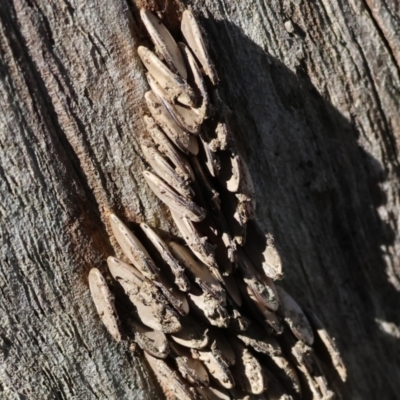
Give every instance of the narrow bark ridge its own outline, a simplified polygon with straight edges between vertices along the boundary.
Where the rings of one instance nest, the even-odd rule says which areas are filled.
[[[139,55],[149,73],[148,78],[151,90],[145,95],[150,114],[143,117],[149,133],[141,142],[146,160],[153,171],[143,171],[144,177],[156,196],[170,208],[171,215],[186,245],[160,237],[157,232],[146,224],[133,228],[136,234],[144,233],[149,243],[142,242],[114,213],[110,218],[110,225],[125,257],[132,265],[111,256],[108,260],[110,273],[132,305],[127,321],[118,318],[113,296],[102,274],[94,267],[89,276],[91,294],[102,321],[115,340],[128,342],[131,349],[142,349],[167,399],[240,399],[249,398],[326,400],[336,398],[334,379],[346,380],[346,368],[334,343],[317,317],[310,311],[304,312],[295,299],[273,281],[283,278],[281,261],[270,236],[262,233],[255,219],[255,204],[252,181],[244,159],[236,145],[229,110],[218,94],[218,77],[207,48],[207,39],[191,10],[183,12],[180,38],[174,38],[157,17],[147,10],[142,10],[141,15],[149,35],[155,45],[154,51],[142,46],[138,48]],[[258,242],[267,243],[263,248],[257,247]]]

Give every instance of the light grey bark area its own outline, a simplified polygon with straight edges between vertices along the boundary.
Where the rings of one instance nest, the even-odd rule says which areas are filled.
[[[395,0],[314,0],[252,1],[211,0],[191,2],[205,29],[221,80],[220,94],[234,113],[236,134],[256,186],[258,219],[267,232],[271,233],[284,263],[284,284],[303,306],[312,308],[336,339],[348,369],[349,381],[340,388],[344,399],[396,399],[400,377],[400,298],[399,177],[398,136],[400,132],[400,25],[399,6]],[[172,2],[80,1],[1,0],[0,7],[0,395],[1,399],[122,399],[158,397],[142,359],[111,340],[97,315],[88,291],[87,273],[94,265],[105,272],[105,258],[117,250],[106,219],[111,210],[125,221],[142,222],[171,232],[172,224],[167,211],[146,186],[140,171],[146,167],[136,139],[143,133],[145,78],[135,48],[147,40],[136,9],[142,3],[160,10],[168,26],[176,32],[179,11],[189,4]]]

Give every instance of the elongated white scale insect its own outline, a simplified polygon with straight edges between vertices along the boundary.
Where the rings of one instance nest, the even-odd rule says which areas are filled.
[[[257,309],[261,317],[260,321],[266,324],[273,329],[274,332],[278,335],[282,333],[284,329],[283,325],[281,321],[276,314],[276,313],[270,310],[263,304],[259,302],[259,300],[250,287],[243,283],[244,287],[244,291],[247,293],[248,297],[251,301],[255,309]]]
[[[319,363],[312,348],[308,346],[301,341],[298,341],[291,346],[291,352],[297,362],[297,367],[307,382],[308,383],[308,387],[311,391],[314,399],[318,399],[322,400],[327,399],[332,399],[335,397],[333,392],[328,388],[326,379],[323,374]]]
[[[157,331],[168,333],[176,332],[182,329],[179,321],[175,314],[171,311],[166,300],[154,285],[150,282],[146,281],[144,277],[142,281],[133,267],[113,257],[108,257],[108,263],[109,269],[113,277],[119,282],[132,303],[135,307],[140,320],[147,326]]]
[[[216,358],[220,358],[224,359],[226,363],[230,366],[235,365],[236,359],[235,353],[230,343],[230,342],[224,334],[222,330],[214,328],[210,330],[210,337],[212,341],[210,347],[211,350]]]
[[[198,115],[200,123],[209,117],[211,113],[211,108],[210,99],[205,82],[196,61],[188,47],[183,43],[178,43],[179,46],[189,66],[193,76],[193,78],[201,97],[201,106],[196,108],[192,106],[193,111]]]
[[[192,50],[202,65],[206,73],[214,85],[217,85],[219,81],[217,73],[212,61],[208,54],[207,48],[202,34],[201,29],[196,20],[193,14],[190,10],[185,10],[182,16],[181,29],[184,37]]]
[[[191,108],[180,105],[178,103],[174,104],[168,102],[160,86],[152,76],[148,74],[147,78],[149,85],[158,98],[162,103],[169,113],[177,125],[184,131],[194,135],[198,135],[201,122],[198,116]]]
[[[156,49],[163,57],[173,72],[177,72],[181,75],[183,79],[187,80],[187,70],[181,53],[174,39],[170,33],[156,16],[149,11],[143,8],[140,12],[143,23],[144,23],[149,34],[156,47]]]
[[[205,159],[206,157],[205,163],[209,172],[212,177],[216,177],[219,173],[221,166],[220,161],[218,157],[215,152],[212,152],[208,143],[204,141],[205,140],[201,137],[200,136],[201,143],[203,147],[204,151]]]
[[[171,209],[171,214],[173,218],[176,225],[180,231],[184,239],[189,247],[199,260],[207,266],[212,274],[221,282],[223,282],[223,279],[218,267],[215,257],[214,246],[208,243],[207,237],[201,237],[199,233],[194,225],[191,221],[186,218],[180,216]]]
[[[199,322],[198,320],[189,316],[181,319],[182,330],[178,332],[170,334],[171,339],[182,346],[189,348],[196,349],[202,349],[209,345],[209,328]]]
[[[175,277],[175,283],[181,291],[187,292],[190,288],[190,283],[185,273],[185,269],[173,255],[170,250],[167,244],[146,224],[140,224],[141,228],[148,238],[156,248],[161,256],[165,262],[170,268]]]
[[[166,336],[163,332],[153,330],[147,327],[140,322],[134,319],[129,319],[129,325],[131,329],[134,333],[134,339],[137,344],[146,352],[154,357],[164,359],[169,355],[170,351],[168,340]]]
[[[160,86],[166,99],[171,102],[176,100],[188,106],[195,106],[196,102],[196,96],[192,88],[179,76],[171,72],[158,58],[151,50],[143,46],[138,46],[138,54],[148,71]]]
[[[260,305],[273,311],[277,311],[279,304],[279,300],[276,288],[272,280],[265,276],[261,276],[248,259],[242,251],[238,252],[238,267],[243,277],[244,281],[253,293],[255,297]]]
[[[310,317],[312,324],[318,335],[321,340],[325,346],[331,358],[333,364],[343,382],[345,382],[347,378],[347,370],[337,347],[334,340],[328,333],[319,319],[312,311],[308,311],[307,315]]]
[[[145,93],[145,100],[152,116],[175,145],[182,151],[187,154],[197,155],[199,150],[197,138],[184,131],[174,120],[163,104],[158,98],[154,92],[150,91]]]
[[[221,328],[227,328],[229,324],[229,315],[225,307],[213,296],[206,292],[201,293],[193,288],[189,294],[188,297],[191,311],[209,324]]]
[[[197,390],[202,397],[202,399],[209,400],[230,400],[233,398],[228,394],[230,393],[226,390],[220,387],[211,386],[207,388],[197,388]]]
[[[153,174],[148,171],[144,171],[143,174],[146,180],[150,187],[157,196],[167,205],[172,209],[182,216],[187,218],[192,221],[197,222],[201,221],[205,218],[206,214],[205,210],[200,207],[195,203],[189,199],[187,199],[177,193],[162,180]]]
[[[194,196],[194,192],[186,182],[181,178],[177,174],[173,168],[155,148],[146,144],[142,144],[141,147],[147,161],[152,167],[159,177],[160,177],[164,180],[180,194],[185,197],[190,198]]]
[[[227,303],[226,302],[226,297],[225,292],[221,284],[217,279],[204,264],[194,258],[188,249],[174,242],[170,242],[170,247],[175,257],[193,274],[195,282],[202,288],[202,290],[208,293],[223,304]]]
[[[104,324],[109,332],[116,341],[121,341],[121,334],[118,325],[118,319],[114,304],[114,298],[109,289],[101,272],[96,268],[92,268],[88,276],[90,291],[98,313]]]
[[[187,315],[189,311],[189,307],[187,299],[185,294],[179,291],[174,285],[170,283],[168,279],[160,275],[156,281],[154,281],[154,285],[159,288],[164,295],[168,301],[181,316]]]
[[[142,274],[150,279],[155,279],[158,274],[158,269],[147,251],[141,243],[131,231],[127,227],[115,214],[110,214],[110,224],[115,237],[123,252],[128,258]]]
[[[267,383],[260,363],[246,347],[246,346],[237,340],[232,338],[230,342],[235,351],[237,361],[233,369],[233,376],[240,387],[246,392],[254,394],[259,394],[263,393],[267,386]]]
[[[198,398],[195,391],[174,371],[171,368],[165,361],[155,358],[145,352],[146,359],[154,372],[167,399],[171,400],[175,399],[186,400],[195,400]]]
[[[281,287],[276,286],[280,301],[280,310],[285,320],[288,324],[293,333],[297,338],[310,346],[314,343],[314,334],[310,324],[306,316],[301,308],[295,300]]]
[[[172,356],[176,362],[178,370],[179,370],[184,378],[190,383],[195,384],[200,387],[207,387],[209,384],[209,376],[202,362],[197,359],[193,358],[190,350],[177,344],[171,343],[172,352]]]
[[[223,359],[216,357],[211,350],[194,350],[193,353],[195,357],[199,358],[203,362],[207,369],[210,375],[223,387],[227,389],[233,388],[235,386],[235,382],[231,372],[227,363]]]
[[[148,131],[152,137],[153,140],[158,147],[159,151],[163,153],[175,167],[177,174],[182,177],[185,181],[189,182],[193,182],[195,180],[195,176],[189,162],[184,154],[180,153],[180,152],[171,142],[164,133],[158,126],[155,122],[153,118],[148,116],[144,116],[144,120]]]

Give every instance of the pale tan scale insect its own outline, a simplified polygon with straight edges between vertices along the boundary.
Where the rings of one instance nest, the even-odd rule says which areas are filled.
[[[153,118],[175,145],[183,152],[187,154],[197,155],[199,150],[198,142],[196,137],[184,131],[174,120],[169,112],[153,91],[149,91],[145,93],[145,101]]]
[[[194,258],[189,249],[174,242],[170,242],[169,245],[173,254],[192,274],[196,283],[200,286],[202,290],[208,293],[222,304],[226,304],[226,294],[224,289],[221,284],[210,271],[207,266]]]
[[[190,50],[184,43],[178,43],[184,57],[191,70],[195,84],[200,94],[202,101],[201,106],[196,108],[192,107],[193,111],[197,114],[201,123],[207,118],[211,115],[211,108],[210,99],[206,85],[200,70],[197,63]]]
[[[149,49],[143,46],[138,46],[138,54],[146,68],[160,86],[166,99],[170,102],[178,101],[183,104],[189,106],[194,107],[196,103],[196,96],[192,88],[184,81],[182,77],[174,73]]]
[[[156,50],[164,59],[172,71],[173,72],[178,72],[183,79],[187,80],[187,70],[181,53],[173,37],[161,21],[156,16],[146,9],[142,8],[140,11],[141,18],[156,48]]]
[[[209,386],[209,376],[202,362],[197,359],[194,359],[189,349],[174,343],[171,343],[172,355],[177,365],[178,369],[182,375],[189,383],[194,384],[201,387],[205,387]]]
[[[146,160],[151,166],[159,177],[166,181],[169,185],[179,193],[185,197],[190,198],[194,197],[194,192],[192,188],[181,178],[179,176],[172,167],[156,148],[152,146],[147,143],[146,144],[142,143],[141,148],[146,159]]]
[[[113,256],[109,256],[107,259],[107,263],[111,274],[115,280],[122,280],[131,285],[139,288],[146,279],[144,275],[137,269],[133,266]]]
[[[221,201],[224,205],[221,210],[225,218],[225,220],[229,230],[230,236],[233,240],[235,245],[244,246],[246,242],[247,230],[247,224],[241,225],[235,217],[235,214],[237,210],[237,199],[233,195],[228,193],[222,196]]]
[[[255,217],[256,204],[255,200],[254,187],[249,171],[242,157],[236,154],[233,154],[230,159],[231,163],[231,175],[229,179],[225,178],[220,181],[224,184],[226,184],[226,188],[231,192],[235,193],[237,200],[236,210],[234,216],[234,217],[241,226],[245,226],[249,220],[253,220]]]
[[[280,302],[279,312],[283,315],[285,321],[289,326],[294,335],[300,340],[305,343],[311,346],[314,341],[314,334],[310,324],[305,314],[301,308],[295,300],[281,287],[276,286]]]
[[[184,239],[189,247],[199,260],[207,266],[212,274],[221,282],[223,282],[223,278],[218,269],[218,265],[216,261],[214,251],[215,247],[208,242],[207,237],[202,237],[197,230],[192,222],[186,218],[182,218],[175,212],[171,209],[171,214],[175,223],[182,235]]]
[[[183,197],[177,193],[161,179],[148,171],[143,171],[143,175],[146,181],[152,190],[160,200],[164,202],[167,206],[183,216],[194,222],[198,222],[202,220],[206,217],[206,211],[191,200]]]
[[[100,271],[96,268],[92,268],[90,271],[88,276],[89,286],[92,298],[98,313],[103,323],[111,335],[117,342],[121,341],[121,334],[119,329],[118,318],[115,308],[113,295],[112,295],[104,278]]]
[[[311,391],[313,395],[313,400],[332,400],[335,398],[335,394],[329,389],[326,378],[323,373],[321,368],[312,348],[301,341],[297,341],[291,348],[291,352],[297,362],[297,367],[303,375],[308,384],[308,387]]]
[[[239,190],[241,177],[240,174],[241,173],[239,155],[235,154],[237,155],[232,155],[229,159],[230,164],[229,171],[230,174],[228,179],[220,179],[221,182],[225,187],[228,191],[235,193]]]
[[[209,178],[206,173],[198,157],[192,157],[192,164],[195,172],[207,196],[211,202],[210,206],[211,206],[214,214],[220,214],[221,200],[220,202],[219,193],[215,189]]]
[[[205,156],[205,162],[207,169],[212,177],[214,177],[218,176],[221,166],[220,160],[216,154],[216,153],[211,151],[209,144],[205,141],[201,135],[200,136],[200,141],[203,147]]]
[[[157,280],[153,282],[155,286],[159,288],[169,302],[174,308],[181,316],[186,316],[189,312],[189,305],[185,294],[181,292],[172,285],[167,278],[160,274]]]
[[[249,297],[258,310],[262,316],[264,322],[274,330],[276,334],[281,334],[284,328],[281,321],[276,314],[272,311],[265,307],[265,305],[260,303],[258,298],[250,287],[246,285],[246,290]]]
[[[145,279],[141,281],[134,267],[113,257],[109,257],[107,260],[110,272],[114,278],[119,282],[132,303],[135,307],[138,317],[143,324],[157,331],[167,333],[178,332],[182,328],[178,318],[170,309],[166,300],[153,283]]]
[[[231,263],[236,263],[236,252],[237,248],[236,243],[232,237],[227,224],[225,218],[220,211],[217,216],[214,213],[214,220],[216,220],[221,232],[221,239],[226,249],[226,253],[228,258]],[[229,270],[224,271],[228,274],[232,272],[232,268]]]
[[[162,103],[169,113],[177,125],[183,130],[193,135],[198,135],[201,123],[199,116],[189,107],[186,107],[177,103],[172,103],[168,102],[161,88],[154,78],[149,74],[146,75],[150,87],[155,94]]]
[[[262,254],[264,260],[262,264],[262,268],[267,276],[274,280],[278,280],[283,278],[283,270],[281,258],[276,248],[273,243],[273,239],[272,241],[269,235],[267,238],[267,246],[265,250]]]
[[[111,227],[116,240],[124,253],[133,264],[143,275],[151,280],[155,280],[159,272],[159,271],[154,262],[145,248],[142,244],[120,219],[112,213],[109,218]]]
[[[229,323],[230,318],[228,313],[225,307],[217,299],[206,292],[200,293],[196,292],[192,289],[188,296],[189,301],[192,312],[197,314],[198,316],[211,325],[221,328],[227,328]]]
[[[184,154],[181,153],[171,142],[165,134],[161,129],[155,122],[153,118],[145,115],[144,119],[146,127],[152,138],[158,147],[159,151],[164,154],[175,167],[176,173],[183,179],[188,182],[194,182],[195,176],[189,162]]]
[[[197,135],[200,133],[201,123],[201,116],[198,115],[197,112],[190,108],[186,107],[182,105],[182,106],[177,103],[173,104],[166,101],[163,101],[164,106],[169,112],[174,120],[180,128],[189,133],[193,135]]]
[[[186,298],[184,294],[180,292],[164,277],[162,273],[159,273],[155,280],[148,282],[159,288],[170,304],[177,310],[180,315],[186,315],[189,311],[189,306]],[[127,284],[131,284],[133,289],[142,286],[143,281],[147,280],[137,269],[115,258],[110,256],[107,261],[111,272],[115,279],[119,280],[123,279]]]
[[[253,323],[251,323],[245,332],[240,332],[235,335],[247,346],[251,347],[257,352],[271,356],[282,356],[282,351],[281,347],[276,339],[272,336],[266,335],[265,331],[259,326]]]
[[[194,53],[200,62],[205,72],[208,76],[213,84],[217,85],[219,81],[217,73],[213,63],[209,56],[206,44],[202,34],[201,29],[193,14],[191,10],[185,10],[182,15],[181,28],[184,37],[191,49]]]
[[[185,273],[185,269],[180,263],[173,255],[168,246],[147,224],[141,222],[140,226],[143,231],[146,235],[149,240],[150,240],[172,272],[175,277],[175,283],[181,291],[187,292],[190,288],[190,283]]]
[[[238,200],[237,205],[236,214],[235,212],[235,217],[239,223],[242,226],[247,224],[249,220],[255,219],[255,202],[252,200],[255,198],[243,193],[236,193],[235,195]]]
[[[207,349],[203,349],[201,350],[192,350],[193,356],[199,358],[204,364],[209,373],[222,387],[226,389],[230,389],[235,386],[235,382],[232,374],[227,363],[223,359],[215,357],[212,351]]]
[[[207,388],[196,388],[198,392],[204,400],[231,400],[231,396],[229,394],[226,390],[222,388],[218,388],[211,386]]]
[[[325,346],[331,358],[332,362],[342,381],[345,382],[347,379],[347,370],[344,363],[342,358],[333,338],[327,332],[319,318],[312,312],[308,311],[307,315],[311,318],[311,322],[319,337]]]
[[[157,378],[167,400],[172,400],[176,399],[183,400],[195,400],[199,398],[193,388],[190,387],[176,372],[172,370],[166,362],[160,359],[155,358],[148,354],[144,353],[145,357]]]
[[[182,330],[179,332],[171,334],[170,336],[172,340],[181,345],[188,348],[199,349],[205,348],[209,343],[209,328],[199,322],[198,320],[189,316],[181,319]]]
[[[222,330],[214,328],[210,330],[210,337],[211,341],[210,348],[216,358],[221,358],[230,366],[234,365],[236,361],[234,350],[230,344],[230,340],[224,335]]]
[[[252,291],[257,300],[260,305],[273,311],[277,310],[279,306],[279,300],[277,290],[272,280],[261,273],[253,266],[243,251],[237,251],[238,268],[245,283]]]
[[[228,312],[230,317],[229,324],[229,328],[233,330],[233,331],[240,332],[246,331],[252,322],[247,318],[242,315],[237,309],[233,308],[231,311],[228,307]]]
[[[288,361],[285,354],[271,354],[269,355],[271,363],[275,367],[274,369],[277,374],[277,376],[282,382],[285,386],[289,388],[290,392],[294,391],[296,393],[301,396],[302,392],[300,380],[296,369],[291,362]]]
[[[234,350],[236,358],[235,366],[232,369],[233,376],[238,385],[246,392],[254,394],[260,394],[264,392],[267,387],[266,377],[264,376],[262,368],[259,362],[248,349],[245,345],[236,339],[232,337],[230,339],[230,343]]]
[[[149,328],[138,321],[131,318],[128,323],[131,330],[134,334],[134,340],[140,347],[142,349],[154,357],[159,358],[165,359],[169,354],[170,350],[167,338],[163,332],[159,331],[155,331]]]
[[[256,206],[255,201],[254,188],[252,180],[249,172],[247,166],[241,156],[239,156],[236,151],[236,150],[227,157],[225,155],[221,162],[221,171],[218,178],[221,183],[229,192],[234,193],[237,199],[237,203],[234,217],[240,226],[245,226],[249,220],[255,219],[255,210]]]
[[[215,133],[216,137],[210,141],[209,145],[211,151],[215,152],[219,150],[227,150],[230,139],[229,129],[225,121],[219,121],[215,129]]]
[[[281,258],[274,244],[273,236],[269,233],[265,233],[257,221],[253,220],[248,222],[248,238],[244,250],[248,256],[257,267],[262,268],[265,274],[273,280],[278,280],[283,278],[283,270]]]

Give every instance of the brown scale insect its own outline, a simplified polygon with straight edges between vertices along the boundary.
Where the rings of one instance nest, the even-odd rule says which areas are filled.
[[[158,198],[169,207],[173,219],[187,246],[181,244],[180,239],[164,240],[146,223],[139,226],[153,248],[149,251],[134,233],[114,214],[110,215],[111,230],[123,253],[123,260],[110,256],[107,261],[110,274],[117,281],[132,304],[132,313],[119,320],[113,296],[102,273],[96,267],[91,270],[88,277],[90,290],[97,312],[108,331],[117,342],[127,342],[132,350],[134,342],[141,348],[167,399],[193,400],[198,399],[267,399],[286,400],[302,398],[311,399],[332,399],[334,394],[314,344],[314,339],[323,345],[341,379],[346,381],[347,371],[334,342],[312,311],[304,312],[298,303],[283,289],[273,282],[283,277],[281,260],[270,235],[263,233],[255,219],[254,189],[248,169],[236,146],[233,131],[229,122],[230,111],[220,98],[216,86],[219,81],[216,69],[209,55],[204,34],[192,11],[187,10],[182,13],[181,30],[185,43],[177,42],[158,18],[148,10],[142,9],[140,14],[155,49],[139,46],[138,54],[147,70],[147,77],[151,90],[144,95],[150,113],[143,118],[149,135],[141,140],[142,152],[153,171],[143,171],[144,178]]]

